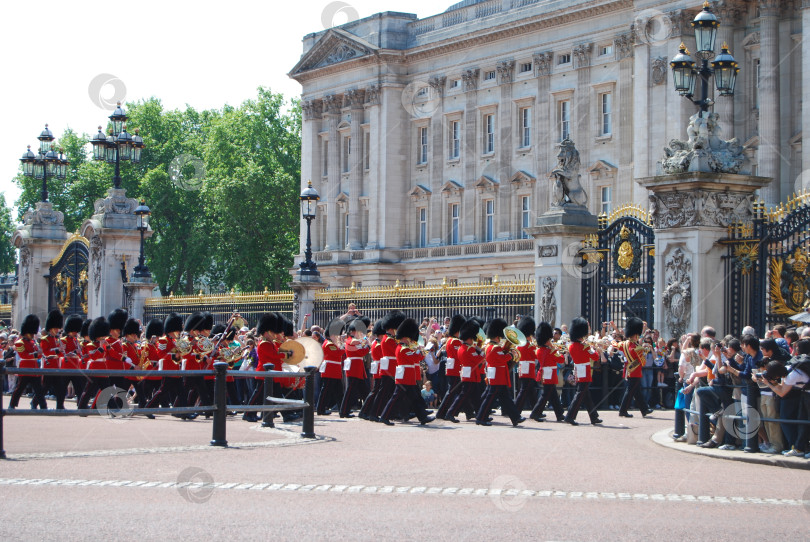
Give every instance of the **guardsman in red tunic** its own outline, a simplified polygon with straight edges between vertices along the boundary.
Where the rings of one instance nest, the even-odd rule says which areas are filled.
[[[401,311],[395,310],[386,314],[381,324],[386,333],[381,342],[382,354],[379,367],[380,381],[380,387],[374,402],[371,418],[372,421],[379,421],[383,410],[393,395],[395,387],[396,355],[398,344],[395,338],[396,330],[406,317]]]
[[[348,335],[345,341],[345,350],[346,357],[343,368],[347,379],[347,384],[343,397],[339,414],[341,418],[349,418],[355,416],[349,412],[353,403],[368,393],[366,382],[365,357],[371,351],[367,341],[367,324],[360,317],[350,323],[347,329]]]
[[[260,338],[257,348],[258,363],[256,369],[257,375],[265,371],[265,365],[272,364],[271,370],[280,370],[283,358],[278,350],[277,335],[279,330],[283,330],[283,322],[279,322],[276,313],[266,313],[261,316],[257,328],[257,334]],[[248,402],[249,405],[258,405],[262,403],[265,395],[272,396],[273,390],[264,390],[264,376],[257,376],[254,391]],[[243,420],[251,422],[258,421],[261,417],[253,412],[245,412]],[[272,417],[268,417],[268,425],[272,425]]]
[[[128,314],[126,310],[120,309],[115,309],[108,316],[107,320],[110,328],[109,335],[106,339],[105,356],[105,360],[108,370],[129,370],[135,368],[132,360],[128,358],[124,348],[123,329],[128,319]],[[124,376],[113,376],[109,377],[109,383],[121,390],[127,392],[134,383]],[[123,398],[116,392],[111,400],[111,408],[119,407],[123,410],[127,405],[123,404]]]
[[[635,405],[645,417],[653,412],[649,407],[642,394],[641,385],[642,371],[646,361],[646,354],[639,340],[644,330],[644,322],[636,317],[632,317],[627,320],[624,334],[625,340],[613,345],[624,354],[625,361],[624,374],[626,382],[626,387],[619,411],[619,417],[633,417],[628,411],[631,401],[635,398]]]
[[[588,412],[592,424],[599,424],[603,422],[599,418],[590,393],[589,387],[592,380],[592,363],[599,362],[601,356],[583,343],[590,333],[590,326],[586,319],[575,317],[569,330],[570,339],[569,352],[574,364],[577,385],[576,392],[565,417],[564,421],[572,425],[578,425],[576,418],[580,408],[584,404]]]
[[[344,352],[340,347],[340,336],[344,330],[344,323],[337,317],[331,321],[326,329],[326,339],[322,345],[324,359],[320,367],[321,387],[316,411],[318,415],[327,415],[331,413],[330,407],[336,404],[342,398],[342,372]]]
[[[141,370],[157,371],[160,352],[157,346],[158,339],[163,335],[163,323],[157,319],[153,319],[147,324],[144,336],[144,340],[138,354],[138,364]],[[138,403],[138,408],[145,408],[148,402],[159,387],[160,376],[140,377],[136,386]],[[170,403],[166,400],[161,406],[169,407]],[[147,417],[153,417],[147,414]]]
[[[88,364],[88,376],[89,382],[87,383],[77,406],[79,410],[87,409],[91,402],[94,401],[98,393],[107,387],[109,381],[106,375],[94,375],[94,371],[106,369],[107,365],[106,351],[107,345],[106,339],[110,333],[109,325],[107,321],[104,317],[99,317],[91,321],[88,330],[90,343],[86,345]]]
[[[476,425],[492,425],[489,418],[494,400],[498,399],[503,413],[509,417],[514,427],[526,420],[520,414],[512,400],[510,389],[509,363],[514,357],[499,344],[504,338],[504,330],[507,326],[507,322],[501,318],[496,318],[490,322],[487,331],[489,342],[486,349],[486,357],[488,386],[476,417]]]
[[[62,344],[60,337],[64,320],[62,313],[57,309],[53,309],[48,315],[46,319],[45,328],[46,335],[40,339],[40,348],[42,355],[42,369],[58,369],[60,357],[62,357]],[[60,382],[60,376],[43,376],[43,393],[47,396],[51,390],[58,398],[58,390]],[[64,409],[64,399],[60,402],[57,398],[57,409]]]
[[[447,391],[436,413],[437,419],[445,419],[448,411],[461,390],[460,379],[461,364],[458,355],[458,348],[463,344],[459,338],[459,333],[466,320],[463,316],[457,314],[452,316],[448,332],[448,338],[444,346],[446,354],[445,369],[445,374],[447,378]],[[468,405],[465,412],[469,421],[474,415],[474,410]]]
[[[381,375],[379,369],[380,361],[383,356],[381,342],[386,333],[382,326],[382,320],[377,320],[374,325],[372,333],[376,338],[372,343],[370,352],[372,360],[370,371],[372,378],[372,385],[371,390],[365,400],[358,416],[362,419],[370,420],[373,412],[373,407],[381,386]]]
[[[157,341],[157,347],[159,352],[158,371],[179,371],[182,357],[177,350],[175,343],[180,336],[183,326],[183,317],[176,313],[170,313],[165,319],[163,325],[164,336]],[[172,376],[162,378],[160,387],[147,404],[145,408],[153,408],[157,405],[166,402],[173,404],[180,400],[182,393],[182,377]],[[185,398],[181,402],[185,404]]]
[[[382,413],[380,421],[387,425],[395,425],[390,420],[391,415],[398,410],[399,404],[403,400],[406,404],[402,411],[407,412],[414,411],[422,426],[436,419],[428,414],[417,382],[421,376],[420,364],[424,357],[417,347],[417,342],[420,334],[417,322],[411,318],[406,318],[400,325],[396,332],[396,338],[400,343],[396,350],[395,391]]]
[[[527,399],[530,405],[534,403],[535,392],[536,388],[536,374],[537,362],[536,347],[532,338],[534,337],[536,325],[534,319],[530,316],[523,316],[515,326],[525,335],[527,341],[525,345],[517,348],[520,355],[520,360],[518,364],[518,380],[520,384],[520,389],[515,400],[515,405],[519,413],[522,412],[525,403]]]
[[[538,369],[536,377],[537,382],[543,384],[538,400],[529,417],[538,422],[544,421],[545,416],[544,411],[546,404],[550,404],[554,410],[558,422],[562,422],[564,418],[564,410],[557,391],[558,377],[558,365],[565,364],[565,356],[552,347],[553,330],[549,323],[541,322],[537,328],[536,333],[538,347],[536,351],[538,362]]]
[[[485,363],[485,358],[482,350],[477,346],[476,341],[480,328],[477,320],[469,319],[462,327],[459,333],[459,338],[463,344],[457,350],[457,360],[460,364],[461,371],[460,376],[460,391],[449,408],[445,419],[454,423],[458,423],[456,416],[462,409],[472,407],[478,398],[479,372],[479,367]]]
[[[278,352],[277,358],[274,364],[276,368],[273,370],[283,371],[286,360],[290,354],[281,349],[281,345],[288,340],[295,340],[295,331],[293,322],[280,312],[275,312],[276,318],[280,325],[276,338],[276,348]],[[292,395],[303,400],[303,392],[304,378],[282,378],[274,379],[274,388],[271,395],[282,399],[288,398]],[[300,418],[300,413],[295,411],[282,411],[279,413],[273,413],[273,419],[280,414],[285,423],[294,421]]]
[[[64,329],[65,335],[61,340],[62,345],[61,350],[64,354],[60,359],[60,369],[66,369],[79,370],[83,369],[82,362],[82,347],[79,341],[78,335],[81,330],[83,321],[78,315],[71,315],[65,321]],[[71,375],[67,376],[59,377],[56,392],[57,408],[64,408],[64,400],[67,393],[68,383],[72,383],[74,392],[77,399],[81,396],[86,380],[85,376],[79,375]]]
[[[185,323],[184,329],[191,343],[191,352],[183,357],[181,370],[188,371],[198,371],[206,369],[206,364],[203,359],[204,355],[200,345],[200,339],[204,336],[203,328],[207,327],[205,315],[195,312],[188,317]],[[186,376],[184,380],[184,395],[187,405],[195,405],[198,397],[201,405],[212,405],[212,400],[203,376]],[[196,419],[197,413],[187,415],[187,419]],[[211,318],[211,325],[214,319]],[[210,328],[206,331],[210,333]]]
[[[19,358],[18,368],[33,369],[40,369],[39,361],[40,351],[34,338],[39,329],[40,319],[34,314],[29,314],[24,318],[20,328],[21,338],[14,343],[16,353]],[[44,409],[45,401],[41,384],[41,377],[36,375],[18,375],[8,409],[13,409],[17,407],[20,397],[28,385],[32,387],[34,395],[33,403],[34,407],[39,406]]]

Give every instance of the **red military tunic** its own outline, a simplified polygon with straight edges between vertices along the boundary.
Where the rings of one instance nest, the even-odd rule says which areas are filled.
[[[345,344],[346,359],[344,361],[344,370],[347,377],[366,379],[366,374],[364,362],[364,358],[370,351],[370,347],[366,345],[361,341],[352,337],[347,337]]]
[[[380,360],[383,356],[381,343],[379,339],[374,339],[376,340],[372,343],[371,352],[372,361],[371,368],[371,373],[374,380],[379,379],[381,376],[379,368],[380,366]]]
[[[125,358],[129,358],[130,362],[135,366],[135,369],[139,369],[138,366],[140,363],[140,351],[138,343],[133,343],[126,341],[124,344],[124,350]],[[132,380],[138,380],[139,377],[126,377]],[[125,368],[129,368],[129,365],[125,363]]]
[[[83,369],[82,362],[82,347],[79,342],[78,338],[68,336],[61,339],[65,355],[60,360],[60,369]]]
[[[396,354],[398,343],[395,338],[388,335],[385,335],[382,340],[382,356],[380,360],[380,375],[383,376],[395,377],[396,365]]]
[[[189,340],[191,345],[191,351],[182,358],[185,363],[184,370],[189,371],[195,371],[203,369],[203,367],[199,359],[200,351],[198,341],[196,337],[189,336]]]
[[[83,346],[83,356],[85,360],[87,369],[90,370],[101,370],[106,369],[106,365],[104,353],[104,347],[103,343],[96,343],[92,341],[88,341]]]
[[[417,378],[421,376],[420,363],[425,357],[415,349],[401,343],[397,348],[396,353],[396,358],[397,366],[395,372],[395,383],[404,385],[417,386]]]
[[[282,371],[283,356],[278,349],[278,343],[273,340],[261,340],[258,345],[257,350],[258,363],[256,371],[264,371],[264,365],[269,364],[273,366],[271,370],[276,371]],[[258,376],[257,379],[263,379],[263,376]]]
[[[38,358],[39,350],[37,347],[36,342],[32,339],[20,339],[15,342],[15,349],[20,358],[18,368],[39,368]]]
[[[491,342],[486,349],[486,357],[487,363],[486,374],[489,384],[495,386],[511,386],[511,381],[508,368],[508,363],[512,358],[510,354],[504,351],[502,346]]]
[[[180,370],[180,365],[173,357],[175,353],[175,339],[169,336],[163,336],[158,341],[158,349],[160,353],[160,357],[159,361],[162,361],[162,370],[172,370],[170,371]]]
[[[540,365],[540,369],[537,373],[536,380],[545,385],[549,384],[554,385],[558,385],[558,364],[565,364],[565,358],[556,351],[545,346],[541,346],[536,349],[536,354]]]
[[[146,347],[148,350],[148,358],[149,362],[145,368],[147,370],[153,371],[157,371],[161,354],[161,352],[158,346],[157,342],[153,343],[150,342]],[[160,380],[159,376],[150,376],[145,378],[148,380]]]
[[[642,378],[642,370],[646,362],[646,352],[640,347],[639,343],[630,340],[626,340],[615,344],[615,345],[624,355],[625,359],[625,363],[623,371],[625,379],[630,378]],[[629,361],[632,359],[637,362],[637,366],[628,374]]]
[[[58,338],[50,335],[47,335],[40,340],[40,347],[42,354],[43,363],[42,368],[47,369],[55,369],[59,368],[59,363],[60,351],[59,353],[60,342]]]
[[[592,382],[592,362],[598,361],[599,357],[598,353],[592,351],[586,346],[578,342],[572,342],[569,346],[569,352],[575,366],[575,372],[578,382]]]
[[[126,357],[121,339],[114,339],[111,337],[107,337],[105,341],[105,358],[106,368],[110,370],[124,370],[129,368],[129,366],[125,361]]]
[[[526,345],[517,348],[520,355],[520,359],[518,369],[518,374],[519,378],[532,379],[536,379],[536,374],[537,356],[535,347],[527,342]]]
[[[342,350],[330,340],[325,340],[322,346],[324,354],[324,360],[320,368],[321,378],[342,379],[342,372],[343,358],[344,354]]]
[[[473,345],[462,344],[457,350],[458,360],[460,363],[460,374],[462,382],[480,382],[480,373],[478,368],[485,359],[482,353]]]
[[[458,337],[450,337],[445,344],[446,358],[445,372],[447,376],[453,376],[457,377],[460,376],[461,364],[458,358],[458,349],[463,343]]]

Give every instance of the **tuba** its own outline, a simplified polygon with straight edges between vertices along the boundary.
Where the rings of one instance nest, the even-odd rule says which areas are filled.
[[[519,362],[520,358],[520,354],[516,347],[521,347],[527,345],[527,340],[524,334],[519,329],[514,326],[507,326],[504,330],[504,342],[500,345],[508,351],[512,357],[512,361],[509,363],[510,367]]]

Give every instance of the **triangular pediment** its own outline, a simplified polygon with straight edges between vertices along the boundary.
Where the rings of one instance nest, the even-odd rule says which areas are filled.
[[[498,188],[499,184],[497,181],[485,175],[482,175],[475,184],[474,187],[480,191],[494,191]]]
[[[346,192],[342,192],[337,196],[335,201],[340,205],[347,205],[349,202],[349,197],[347,193]]]
[[[516,185],[521,186],[528,186],[536,182],[536,178],[530,174],[522,170],[518,170],[510,179],[510,182]]]
[[[455,181],[451,180],[442,186],[441,191],[445,196],[453,195],[457,195],[462,193],[464,189],[462,185]]]
[[[611,178],[615,178],[619,169],[609,162],[599,159],[589,168],[589,172],[594,180]]]
[[[380,48],[362,39],[336,27],[326,31],[310,50],[305,53],[289,74],[292,77],[308,71],[373,54],[377,52]]]
[[[409,192],[409,196],[414,199],[417,199],[429,196],[433,193],[431,190],[423,185],[418,184]]]

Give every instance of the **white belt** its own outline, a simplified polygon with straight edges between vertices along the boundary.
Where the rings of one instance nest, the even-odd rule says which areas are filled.
[[[326,360],[324,360],[324,363],[326,363],[342,365],[342,362],[338,361]]]
[[[365,358],[357,357],[350,357],[346,359],[348,360],[357,361],[363,361],[364,359]]]

